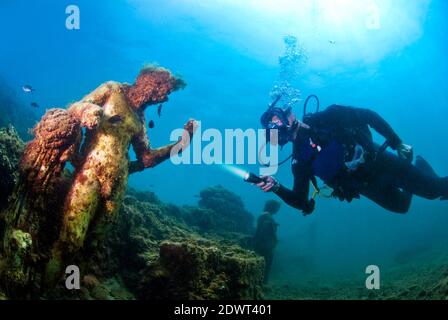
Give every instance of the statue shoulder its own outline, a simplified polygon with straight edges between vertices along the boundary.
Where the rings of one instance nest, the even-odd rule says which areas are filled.
[[[106,89],[114,91],[118,91],[127,86],[126,85],[119,82],[113,81],[108,81],[101,85],[100,87],[104,87]]]
[[[124,91],[123,90],[124,86],[121,83],[113,81],[109,81],[102,84],[89,94],[82,99],[82,102],[86,102],[90,103],[99,104],[99,105],[105,102],[108,96],[109,97],[111,93]]]

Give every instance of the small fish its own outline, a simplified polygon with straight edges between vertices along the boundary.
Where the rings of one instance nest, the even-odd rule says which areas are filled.
[[[164,105],[160,104],[158,107],[157,113],[159,117],[161,117],[162,107]]]
[[[36,102],[33,102],[29,105],[34,108],[39,108],[39,106]]]
[[[117,124],[123,121],[122,117],[119,115],[115,115],[111,117],[110,117],[108,121],[112,124]]]
[[[148,126],[150,129],[154,128],[154,124],[155,125],[153,120],[150,120],[148,124]]]
[[[24,85],[22,88],[22,90],[26,93],[31,93],[35,91],[34,87],[33,89],[32,86],[28,85]]]
[[[329,43],[334,45],[336,42],[335,40],[328,40]]]

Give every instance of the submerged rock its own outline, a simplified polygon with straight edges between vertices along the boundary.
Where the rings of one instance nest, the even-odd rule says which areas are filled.
[[[3,239],[3,236],[5,228],[5,220],[2,211],[7,205],[8,199],[18,181],[18,166],[19,160],[25,146],[23,141],[20,138],[16,130],[11,126],[0,129],[0,239]]]
[[[163,242],[160,247],[159,258],[152,264],[148,266],[139,286],[139,294],[141,298],[164,299],[257,299],[261,298],[261,292],[263,272],[263,264],[261,258],[236,246],[231,247],[223,246],[216,242],[199,239],[195,241],[174,242],[170,241]]]
[[[252,252],[243,249],[237,245],[211,238],[205,238],[195,233],[177,216],[179,209],[172,205],[165,205],[153,197],[148,197],[154,202],[146,202],[138,201],[134,196],[127,196],[117,222],[114,226],[109,241],[110,247],[114,248],[117,259],[117,269],[124,281],[138,299],[256,299],[261,297],[264,261]]]
[[[200,192],[199,207],[186,207],[185,221],[190,225],[196,226],[202,231],[211,232],[236,232],[249,234],[253,234],[253,227],[254,219],[253,215],[246,210],[243,202],[239,196],[221,186],[214,186],[206,189]]]
[[[7,198],[10,196],[18,179],[18,171],[17,171],[20,158],[25,146],[24,142],[20,138],[16,130],[11,126],[0,129],[0,211],[6,204]]]
[[[82,299],[216,299],[258,299],[262,297],[262,284],[264,265],[264,260],[251,251],[245,250],[238,245],[237,241],[221,240],[211,235],[199,235],[184,222],[182,208],[161,202],[152,192],[140,192],[130,189],[125,198],[116,221],[113,225],[105,242],[92,248],[93,252],[85,252],[84,256],[77,262],[84,274],[81,292],[69,293],[61,287],[48,298],[57,299],[61,298]]]

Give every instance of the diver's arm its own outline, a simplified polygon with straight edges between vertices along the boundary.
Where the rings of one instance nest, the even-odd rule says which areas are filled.
[[[403,143],[403,142],[388,123],[378,114],[376,112],[366,109],[358,109],[358,111],[364,119],[366,119],[368,125],[376,131],[386,138],[387,144],[388,146],[397,151],[399,157],[404,160],[411,162],[413,161],[413,150],[411,146]]]
[[[302,210],[306,214],[311,214],[314,210],[314,200],[309,200],[309,186],[310,180],[307,175],[302,174],[298,177],[295,177],[293,190],[291,190],[280,184],[279,183],[274,193],[282,199],[286,203],[290,206],[297,209]]]
[[[146,128],[144,128],[132,139],[132,144],[138,160],[130,162],[129,173],[133,173],[141,171],[145,169],[154,167],[170,158],[172,153],[177,154],[181,153],[190,144],[191,138],[196,128],[196,124],[194,120],[190,120],[184,127],[184,133],[181,139],[177,142],[155,149],[151,149],[149,139],[146,132]]]
[[[396,150],[402,141],[389,124],[377,113],[371,110],[367,109],[355,109],[359,117],[365,121],[368,125],[380,134],[387,140],[388,144],[392,149]]]
[[[335,105],[328,108],[328,116],[333,117],[339,121],[345,126],[368,125],[384,137],[387,141],[389,145],[392,149],[396,150],[401,143],[402,145],[402,141],[389,124],[377,113],[371,110],[363,108],[359,108]]]

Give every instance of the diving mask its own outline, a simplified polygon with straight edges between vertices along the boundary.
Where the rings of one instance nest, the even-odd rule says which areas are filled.
[[[277,135],[277,141],[280,146],[284,146],[288,143],[289,139],[290,126],[284,124],[280,124],[275,122],[269,122],[266,127],[266,140],[267,142],[271,142],[272,135],[278,134]],[[276,130],[276,132],[274,131],[272,130]]]
[[[278,143],[282,146],[288,143],[290,132],[292,127],[287,124],[289,123],[288,118],[292,110],[289,108],[285,110],[281,108],[275,107],[270,107],[262,116],[260,120],[262,125],[266,130],[266,136],[267,142],[271,142],[271,133],[276,134],[271,130],[277,130],[276,132],[278,139]],[[273,120],[276,116],[277,120]]]

